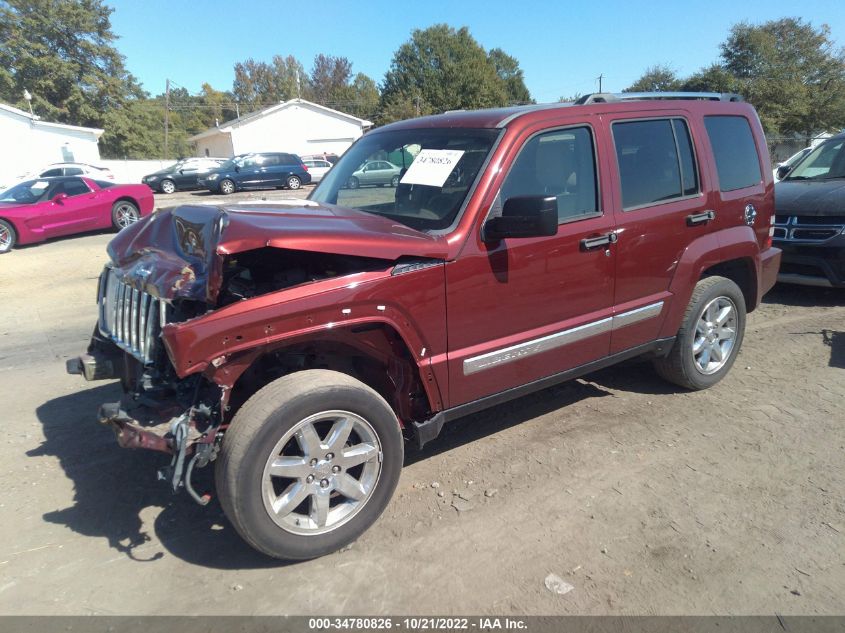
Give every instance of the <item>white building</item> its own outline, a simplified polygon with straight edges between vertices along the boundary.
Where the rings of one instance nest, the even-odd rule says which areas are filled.
[[[4,182],[13,180],[20,176],[52,163],[61,162],[78,162],[97,164],[100,160],[98,141],[104,130],[42,121],[37,116],[0,102],[0,181]]]
[[[231,121],[226,122],[188,139],[196,145],[196,155],[227,157],[250,152],[279,151],[305,155],[328,153],[340,155],[371,126],[371,122],[301,99],[295,99],[280,103]]]

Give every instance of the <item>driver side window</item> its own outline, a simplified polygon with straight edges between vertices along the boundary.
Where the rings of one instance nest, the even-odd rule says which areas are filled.
[[[558,219],[560,223],[595,215],[600,212],[598,205],[598,187],[596,175],[594,146],[591,130],[587,127],[578,127],[551,131],[534,136],[523,146],[502,187],[497,202],[502,205],[508,198],[520,196],[554,196],[557,201]]]

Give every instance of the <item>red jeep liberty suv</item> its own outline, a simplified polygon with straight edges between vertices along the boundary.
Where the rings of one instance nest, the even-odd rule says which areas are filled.
[[[772,247],[773,181],[763,131],[753,108],[736,95],[668,93],[587,96],[575,103],[454,112],[395,123],[367,133],[345,153],[307,200],[182,206],[158,212],[119,233],[109,245],[110,262],[98,282],[99,322],[86,355],[68,361],[68,371],[92,380],[120,378],[125,394],[120,402],[101,405],[99,420],[113,427],[121,446],[157,450],[171,455],[170,465],[159,472],[175,490],[183,487],[201,504],[209,500],[191,486],[192,470],[215,461],[216,487],[223,509],[242,537],[259,551],[284,559],[307,559],[340,549],[372,525],[388,504],[401,472],[404,438],[424,445],[450,420],[638,355],[650,355],[659,375],[689,390],[711,387],[731,369],[741,345],[747,316],[776,281],[781,251]],[[401,167],[399,182],[350,188],[351,174],[376,159]]]

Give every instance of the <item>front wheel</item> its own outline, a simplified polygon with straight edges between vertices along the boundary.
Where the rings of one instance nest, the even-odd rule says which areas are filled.
[[[138,207],[133,203],[127,200],[119,200],[113,205],[112,214],[113,225],[116,230],[120,230],[127,227],[136,222],[140,219],[140,213]]]
[[[723,277],[713,276],[700,280],[695,287],[674,344],[667,357],[654,360],[654,365],[659,375],[669,381],[686,388],[696,390],[705,389],[719,382],[732,367],[743,341],[746,318],[745,300],[741,290],[732,280]]]
[[[398,186],[400,179],[398,175],[392,177],[391,182],[391,187],[395,188],[398,187]]]
[[[166,179],[161,182],[160,187],[161,192],[165,194],[173,194],[176,190],[175,184],[172,180]]]
[[[254,548],[270,556],[290,560],[304,560],[333,552],[353,541],[375,522],[389,502],[397,483],[403,462],[403,444],[398,420],[387,402],[370,387],[344,374],[326,370],[307,370],[281,377],[254,394],[236,414],[225,437],[215,473],[220,503],[239,534]]]
[[[9,223],[3,220],[0,220],[0,254],[8,252],[14,247],[17,239],[16,233],[14,227]]]
[[[347,184],[347,188],[352,189],[357,189],[360,185],[359,181],[357,177],[352,176],[348,179]]]
[[[219,186],[219,190],[222,194],[227,195],[231,194],[235,192],[235,185],[233,181],[229,179],[225,179],[220,182]]]
[[[301,181],[299,177],[295,176],[290,176],[287,180],[287,187],[292,190],[298,190],[301,186]]]

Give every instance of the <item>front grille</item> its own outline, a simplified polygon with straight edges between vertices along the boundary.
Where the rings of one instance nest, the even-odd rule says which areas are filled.
[[[101,275],[99,294],[99,329],[102,334],[110,339],[118,346],[146,365],[151,363],[162,328],[166,321],[166,304],[149,294],[132,286],[124,281],[111,269],[107,268]]]
[[[823,242],[845,232],[845,216],[798,216],[776,215],[773,234],[774,239],[798,242]]]

